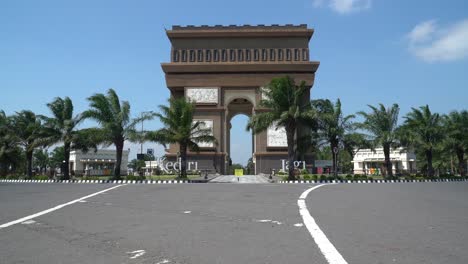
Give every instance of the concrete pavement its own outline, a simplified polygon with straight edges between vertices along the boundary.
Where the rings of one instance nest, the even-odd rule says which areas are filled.
[[[33,219],[35,221],[0,229],[0,263],[193,263],[282,263],[328,263],[303,225],[296,205],[300,194],[314,185],[248,184],[176,184],[172,185],[126,185]],[[311,192],[306,199],[308,209],[320,227],[348,263],[468,263],[468,255],[462,250],[468,241],[467,225],[468,221],[468,183],[409,183],[405,184],[349,184],[327,185]],[[0,215],[3,223],[110,187],[109,185],[90,185],[32,184],[28,185],[0,184]]]

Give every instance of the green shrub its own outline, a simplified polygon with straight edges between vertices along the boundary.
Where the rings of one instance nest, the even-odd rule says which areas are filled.
[[[153,171],[153,175],[157,175],[158,176],[162,174],[162,169],[161,171],[160,167],[156,167]]]
[[[307,169],[303,169],[302,171],[301,169],[301,174],[304,175],[310,174],[309,173]]]
[[[187,175],[201,175],[201,172],[196,170],[189,170],[188,172],[187,170]]]
[[[49,177],[46,175],[37,175],[32,178],[35,180],[49,180]]]
[[[126,180],[131,181],[139,181],[146,180],[146,177],[142,175],[139,176],[135,176],[129,175],[125,177]]]
[[[326,181],[327,180],[327,176],[322,174],[322,176],[321,174],[319,180],[322,181]]]
[[[311,176],[311,180],[316,181],[318,181],[318,175],[315,174]]]
[[[277,175],[282,176],[286,175],[288,174],[284,171],[280,170],[277,174]]]
[[[305,175],[303,175],[303,179],[306,180],[311,180],[311,175],[307,174]]]
[[[102,180],[105,179],[98,176],[84,176],[83,175],[82,180]]]
[[[350,181],[353,180],[353,176],[351,174],[347,174],[345,177],[345,179]]]
[[[9,175],[5,178],[7,179],[16,180],[20,179],[20,175]]]

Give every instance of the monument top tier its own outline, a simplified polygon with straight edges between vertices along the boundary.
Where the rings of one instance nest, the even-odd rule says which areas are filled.
[[[196,73],[209,73],[232,72],[277,73],[285,74],[294,73],[303,73],[314,74],[320,62],[310,61],[309,43],[314,31],[305,24],[295,25],[290,24],[282,25],[221,25],[209,26],[205,25],[197,26],[190,25],[184,26],[174,25],[171,30],[165,30],[171,44],[171,59],[169,63],[162,63],[162,68],[166,74]],[[312,74],[310,78],[302,77],[303,80],[309,80],[308,84],[312,85]],[[168,87],[172,84],[169,80]]]
[[[249,25],[216,25],[212,26],[204,25],[199,26],[191,25],[182,26],[178,25],[173,25],[171,30],[165,30],[170,39],[175,38],[187,38],[198,37],[196,38],[211,37],[306,37],[310,40],[313,34],[314,30],[310,28],[307,28],[306,24],[295,25],[291,24],[281,25],[278,24],[266,25],[261,24],[257,25]]]

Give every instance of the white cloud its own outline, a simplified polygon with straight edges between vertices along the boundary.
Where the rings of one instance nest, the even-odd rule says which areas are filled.
[[[415,26],[412,31],[408,33],[406,37],[408,42],[408,46],[411,53],[417,57],[427,62],[452,61],[463,59],[468,57],[468,19],[465,19],[449,26],[441,27],[433,20],[423,22]]]
[[[335,11],[341,14],[346,14],[364,10],[370,8],[372,3],[372,0],[313,0],[313,6],[316,7],[321,7],[325,5],[327,3],[330,8]]]
[[[415,44],[423,42],[428,40],[435,31],[436,25],[436,21],[434,20],[430,20],[421,23],[415,26],[413,30],[408,34],[408,38],[411,44]]]

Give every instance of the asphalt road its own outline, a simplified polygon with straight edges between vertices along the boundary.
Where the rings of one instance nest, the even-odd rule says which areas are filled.
[[[172,263],[208,264],[213,263],[313,263],[324,264],[328,263],[313,240],[298,212],[297,201],[301,193],[314,185],[302,184],[169,184],[165,185],[126,185],[38,217],[29,222],[0,229],[0,263],[149,263],[153,264]],[[468,254],[464,250],[468,241],[468,183],[407,183],[403,184],[349,184],[327,185],[312,191],[306,199],[308,209],[320,227],[348,263],[468,263]],[[0,183],[0,225],[8,222],[113,186],[108,184],[10,184]]]

